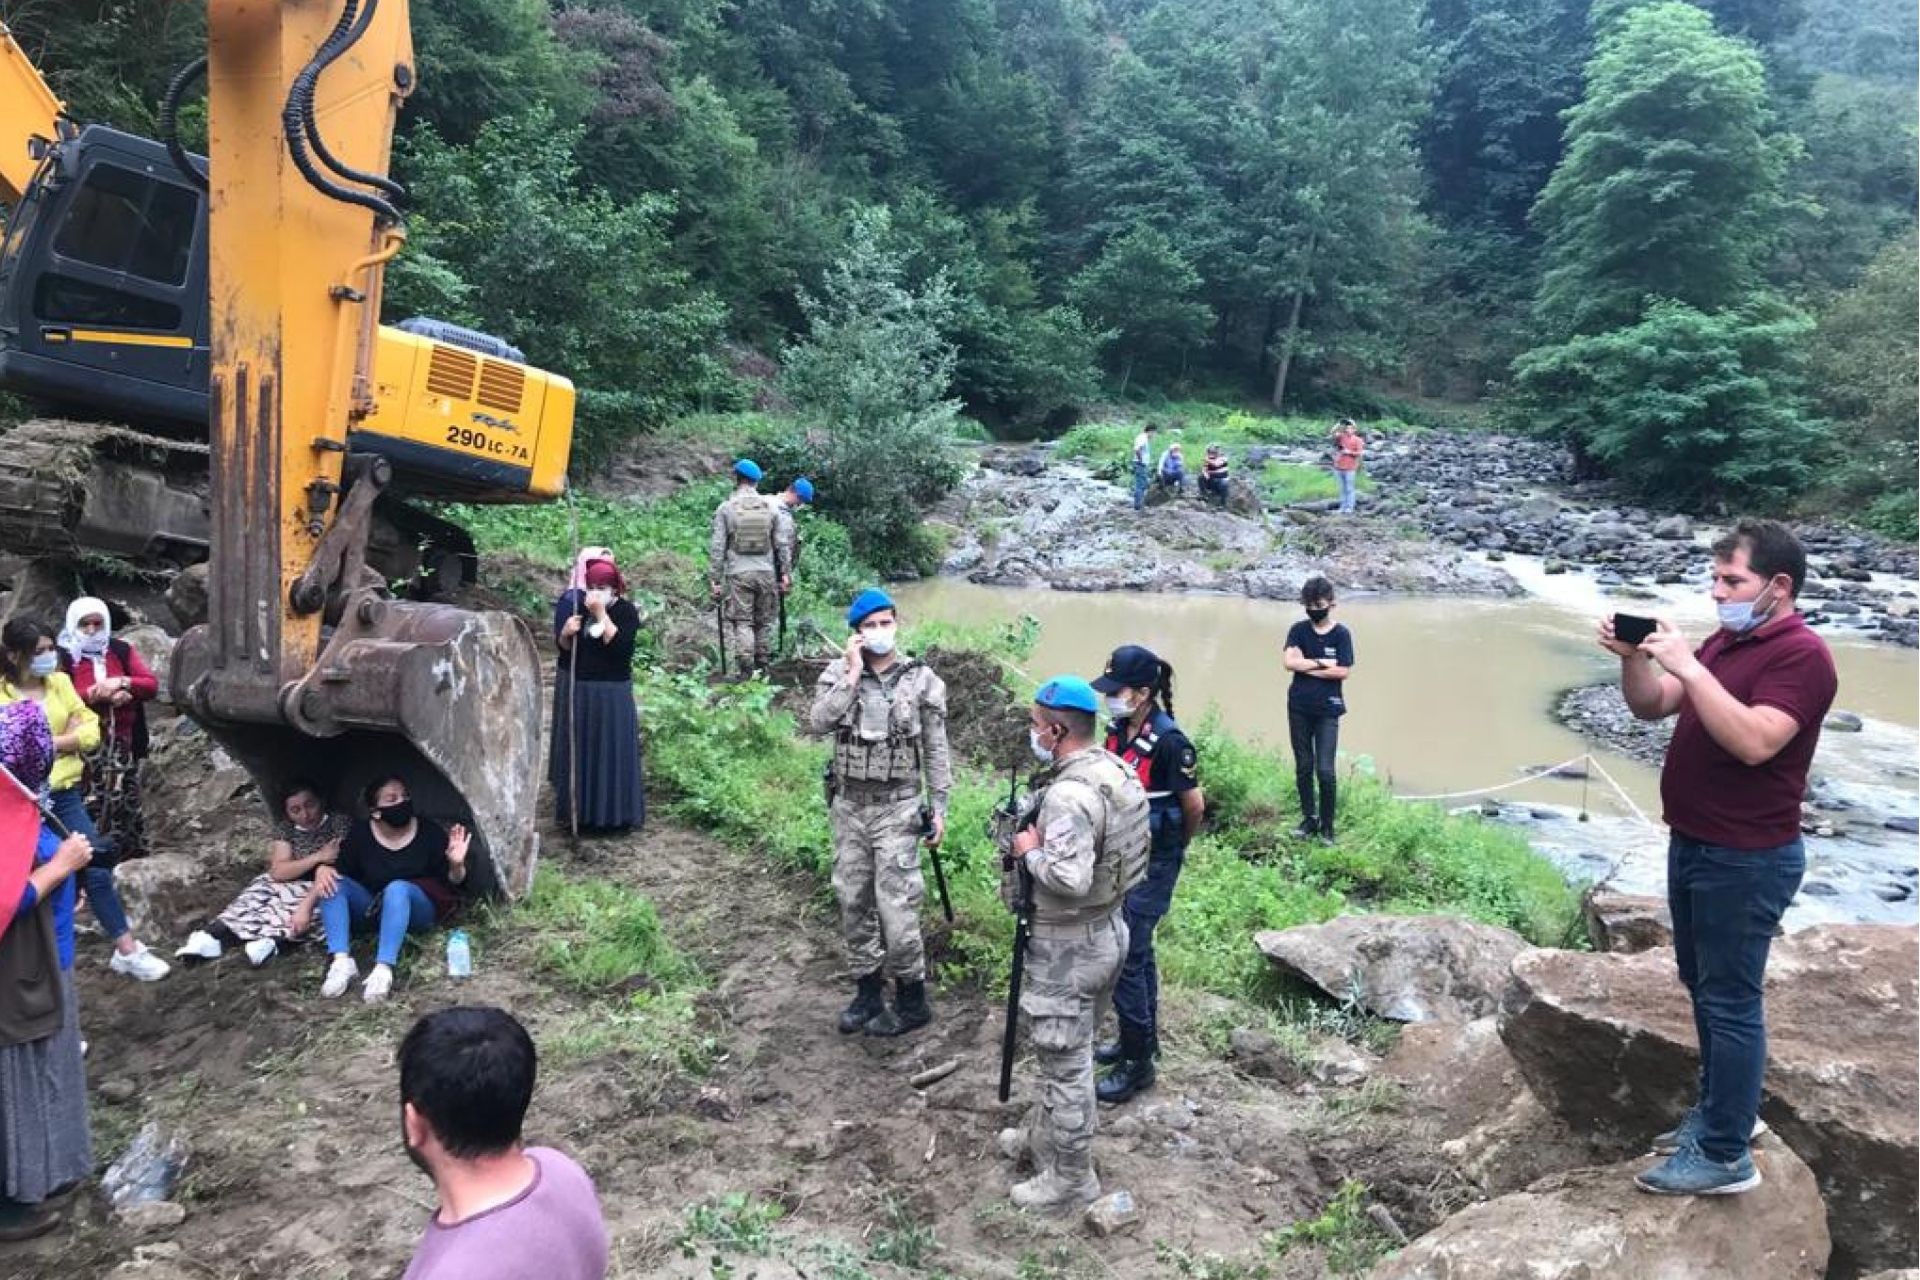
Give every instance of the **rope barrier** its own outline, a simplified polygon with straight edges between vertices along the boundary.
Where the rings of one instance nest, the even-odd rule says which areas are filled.
[[[1418,795],[1397,795],[1396,799],[1407,802],[1441,801],[1494,794],[1558,775],[1572,765],[1579,764],[1600,777],[1620,799],[1638,823],[1657,830],[1659,826],[1651,820],[1622,785],[1588,752],[1556,765],[1543,768],[1511,781],[1483,788],[1453,792]]]

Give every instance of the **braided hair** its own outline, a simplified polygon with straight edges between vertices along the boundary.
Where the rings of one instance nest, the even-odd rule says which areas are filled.
[[[1171,663],[1161,658],[1158,663],[1158,673],[1152,688],[1152,696],[1169,717],[1175,716],[1173,697],[1174,668]]]

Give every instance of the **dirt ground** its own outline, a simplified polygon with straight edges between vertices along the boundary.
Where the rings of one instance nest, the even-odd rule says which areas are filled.
[[[569,992],[536,975],[533,940],[498,924],[478,931],[475,977],[459,983],[441,973],[432,946],[405,964],[389,1005],[320,1001],[321,956],[312,947],[253,971],[235,956],[144,986],[106,975],[103,941],[83,935],[78,965],[97,1157],[102,1168],[149,1118],[183,1132],[194,1152],[175,1198],[188,1210],[183,1224],[142,1234],[113,1218],[92,1186],[75,1195],[66,1228],[38,1243],[0,1248],[0,1273],[30,1278],[393,1277],[403,1268],[433,1202],[430,1186],[398,1144],[393,1047],[418,1013],[455,1001],[498,1003],[526,1021],[544,1053],[528,1138],[572,1152],[596,1178],[612,1233],[615,1276],[1049,1277],[1235,1274],[1220,1259],[1257,1257],[1263,1233],[1318,1212],[1345,1177],[1365,1177],[1411,1231],[1424,1227],[1435,1170],[1365,1126],[1366,1108],[1342,1105],[1337,1092],[1243,1077],[1212,1053],[1203,1026],[1225,1015],[1203,1001],[1171,1000],[1169,1050],[1159,1089],[1103,1117],[1096,1158],[1107,1188],[1130,1188],[1146,1216],[1130,1233],[1098,1240],[1077,1223],[1031,1220],[1006,1202],[1013,1172],[994,1147],[1031,1086],[1023,1066],[1011,1108],[995,1101],[1001,993],[941,989],[932,1028],[899,1041],[840,1036],[832,1025],[850,982],[818,889],[685,829],[657,823],[642,834],[569,846],[549,832],[546,856],[575,874],[626,883],[651,897],[670,935],[707,975],[698,1015],[713,1048],[706,1074],[596,1046],[594,1030],[619,1004]],[[195,791],[178,766],[160,789],[165,841],[202,849],[205,859],[156,894],[147,937],[168,950],[244,881],[266,830],[256,802],[217,767]],[[1315,1250],[1270,1260],[1274,1277],[1324,1275]],[[920,1092],[906,1078],[953,1058],[957,1071]]]

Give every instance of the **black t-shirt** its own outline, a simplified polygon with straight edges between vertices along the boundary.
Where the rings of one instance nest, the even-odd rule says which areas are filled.
[[[562,593],[555,604],[553,625],[556,642],[563,626],[577,608],[583,617],[581,629],[575,636],[573,650],[560,649],[558,670],[567,671],[577,653],[579,662],[577,676],[580,681],[631,682],[633,658],[639,623],[637,607],[625,597],[615,599],[607,608],[607,617],[619,631],[611,643],[604,643],[586,634],[594,620],[581,601],[581,593],[571,589]]]
[[[376,898],[392,881],[431,878],[447,882],[449,866],[446,854],[448,834],[437,823],[425,818],[417,818],[414,838],[401,849],[390,849],[374,838],[369,818],[355,820],[343,842],[338,863],[339,871],[358,883]]]
[[[1105,746],[1139,772],[1140,763],[1146,764],[1141,780],[1144,789],[1156,795],[1167,792],[1170,799],[1197,787],[1197,759],[1194,747],[1173,719],[1162,710],[1155,710],[1139,738],[1127,738],[1128,722],[1118,722],[1109,726]],[[1154,743],[1144,762],[1137,761],[1128,755],[1128,748],[1136,748],[1147,734],[1155,735]],[[1154,804],[1165,803],[1156,797]]]
[[[1343,624],[1337,623],[1324,635],[1317,633],[1310,621],[1303,620],[1293,624],[1287,635],[1285,648],[1298,648],[1307,659],[1330,658],[1340,666],[1351,667],[1355,661],[1351,634]],[[1331,681],[1295,671],[1288,697],[1289,710],[1320,716],[1341,716],[1348,710],[1344,695],[1345,681]]]

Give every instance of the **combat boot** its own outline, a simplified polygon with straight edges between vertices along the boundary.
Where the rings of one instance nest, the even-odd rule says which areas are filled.
[[[855,997],[839,1016],[837,1026],[842,1035],[859,1032],[871,1020],[884,1011],[883,990],[883,979],[881,971],[876,970],[857,979],[857,991]]]
[[[1101,1103],[1116,1105],[1125,1102],[1135,1095],[1153,1087],[1156,1080],[1156,1070],[1151,1057],[1125,1058],[1096,1083],[1096,1096]]]
[[[897,986],[894,1004],[891,1008],[884,1007],[865,1024],[865,1031],[867,1035],[887,1037],[899,1036],[928,1025],[934,1017],[927,1001],[924,981],[916,982],[899,981]]]
[[[1052,1170],[1045,1170],[1034,1177],[1018,1183],[1011,1188],[1010,1197],[1016,1208],[1048,1214],[1061,1214],[1073,1212],[1098,1199],[1100,1195],[1100,1181],[1090,1170],[1077,1178]]]
[[[1102,1067],[1111,1066],[1124,1060],[1125,1055],[1124,1047],[1120,1039],[1103,1044],[1096,1045],[1094,1052],[1094,1065]]]

